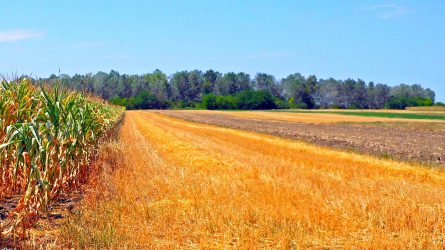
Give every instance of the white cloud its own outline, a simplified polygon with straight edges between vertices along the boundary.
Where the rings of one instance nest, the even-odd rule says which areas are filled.
[[[12,42],[16,41],[32,39],[42,37],[44,32],[32,30],[22,30],[18,29],[16,30],[4,31],[0,31],[0,42]]]
[[[403,6],[396,4],[391,3],[387,4],[379,4],[367,6],[363,7],[362,10],[373,12],[378,18],[385,19],[399,18],[413,11],[410,10],[410,9]]]

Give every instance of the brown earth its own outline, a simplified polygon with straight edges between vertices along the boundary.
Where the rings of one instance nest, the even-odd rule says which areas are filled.
[[[54,240],[56,233],[56,229],[60,227],[67,217],[72,214],[73,210],[79,203],[83,196],[83,192],[79,189],[74,191],[61,197],[60,197],[51,204],[47,213],[43,213],[32,229],[27,234],[27,238],[24,240],[14,239],[12,238],[4,239],[0,237],[0,246],[15,249],[40,249],[53,248],[50,246],[55,246]],[[20,195],[14,195],[0,200],[0,223],[6,223],[10,212],[15,208],[20,198]]]
[[[165,115],[190,121],[268,134],[305,141],[320,145],[356,151],[362,153],[374,155],[381,157],[390,157],[398,159],[417,162],[430,163],[445,165],[445,131],[435,130],[421,130],[398,127],[389,127],[373,125],[341,123],[323,124],[313,124],[272,120],[245,118],[236,117],[218,112],[213,113],[209,112],[193,112],[169,110],[163,111],[155,111]]]

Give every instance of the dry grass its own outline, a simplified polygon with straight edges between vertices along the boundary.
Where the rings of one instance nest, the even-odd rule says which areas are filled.
[[[425,113],[423,109],[416,109],[416,107],[410,107],[404,110],[390,109],[318,109],[314,110],[302,109],[289,109],[289,111],[297,112],[302,111],[308,111],[327,112],[355,112],[360,111],[367,112],[386,113]]]
[[[95,189],[85,202],[80,214],[65,226],[62,241],[76,247],[139,248],[273,248],[320,247],[375,248],[442,248],[445,235],[445,173],[437,169],[432,169],[338,151],[266,135],[188,122],[150,112],[134,111],[126,113],[126,119],[120,133],[120,143],[109,147],[109,152],[102,155],[107,170],[102,183],[110,183]]]
[[[255,111],[244,111],[240,112],[236,111],[222,111],[200,110],[178,110],[170,112],[179,112],[204,113],[215,113],[228,115],[240,118],[246,118],[251,119],[285,121],[291,122],[312,123],[328,123],[351,122],[359,122],[363,123],[376,122],[404,122],[435,123],[439,123],[444,121],[442,120],[430,120],[426,119],[420,120],[394,118],[374,117],[355,116],[349,115],[336,114],[326,113],[303,113],[281,112]]]
[[[438,112],[436,111],[443,112],[445,111],[445,107],[443,106],[433,106],[429,107],[408,107],[407,110],[412,111],[431,111]]]

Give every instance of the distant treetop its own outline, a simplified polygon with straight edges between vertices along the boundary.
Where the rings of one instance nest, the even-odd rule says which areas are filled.
[[[169,76],[157,69],[151,73],[136,75],[121,74],[113,69],[108,73],[102,72],[82,75],[76,74],[71,77],[67,75],[57,76],[53,74],[48,78],[38,79],[52,84],[59,81],[71,88],[81,91],[93,93],[116,104],[125,106],[129,109],[197,108],[236,109],[303,108],[311,109],[316,108],[375,109],[389,108],[394,109],[402,109],[406,107],[423,106],[432,106],[435,102],[435,92],[418,84],[409,85],[403,84],[392,87],[382,83],[366,82],[360,79],[353,79],[339,80],[331,78],[327,79],[318,79],[313,75],[305,77],[297,72],[279,80],[272,75],[264,73],[258,73],[252,78],[249,74],[242,72],[237,73],[233,72],[223,73],[212,70],[202,71],[198,70],[177,72]]]

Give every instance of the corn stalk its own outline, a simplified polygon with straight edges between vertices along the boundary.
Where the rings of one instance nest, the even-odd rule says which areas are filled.
[[[10,82],[2,81],[0,91],[0,200],[5,197],[15,195],[20,195],[20,199],[16,207],[9,215],[7,222],[0,225],[0,235],[24,237],[26,229],[30,227],[42,212],[46,212],[50,203],[56,199],[60,194],[68,192],[82,183],[86,178],[91,157],[94,155],[98,139],[117,122],[124,110],[108,104],[101,100],[87,97],[81,94],[61,89],[59,85],[53,87],[35,86],[27,78]]]

